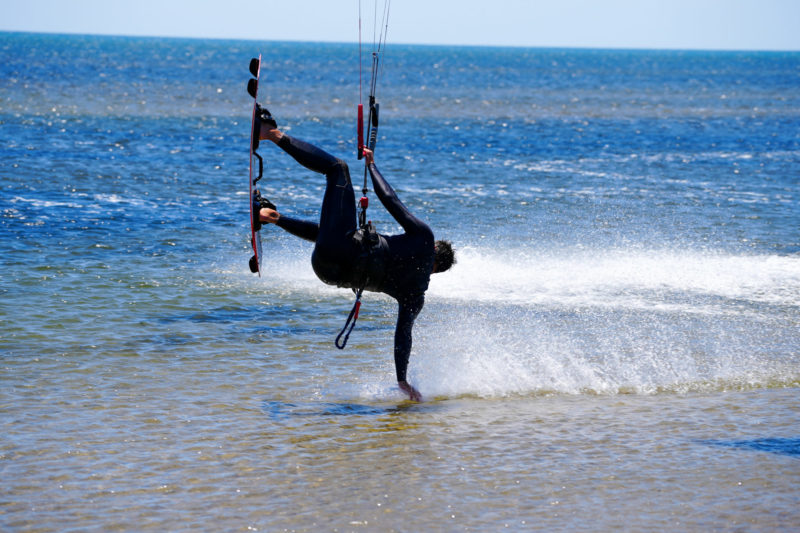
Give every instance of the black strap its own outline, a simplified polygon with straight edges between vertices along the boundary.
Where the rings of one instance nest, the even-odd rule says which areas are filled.
[[[341,350],[345,348],[346,344],[358,318],[360,306],[360,302],[363,291],[363,288],[357,291],[356,296],[356,300],[343,328],[338,335],[335,342],[336,347]],[[344,338],[342,339],[343,334]]]
[[[253,184],[256,184],[263,176],[263,159],[254,149],[253,154],[257,158],[258,162],[258,173],[257,177],[253,180]]]

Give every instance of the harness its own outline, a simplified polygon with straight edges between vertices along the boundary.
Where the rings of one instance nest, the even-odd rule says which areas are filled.
[[[336,348],[344,349],[359,315],[362,294],[365,289],[379,290],[386,273],[385,241],[376,231],[372,222],[367,220],[367,209],[369,204],[367,182],[368,169],[365,164],[362,196],[359,201],[358,226],[352,237],[359,247],[359,252],[355,265],[355,278],[358,288],[353,289],[356,295],[356,299],[343,328],[335,339]],[[367,125],[367,148],[374,152],[377,139],[379,120],[379,104],[375,98],[381,49],[385,46],[386,34],[388,30],[388,20],[390,0],[385,0],[380,35],[372,53],[372,66],[368,104],[369,110]],[[357,156],[359,161],[363,158],[364,142],[364,129],[361,72],[361,6],[359,1],[359,103],[357,109]],[[375,12],[377,18],[377,1]]]

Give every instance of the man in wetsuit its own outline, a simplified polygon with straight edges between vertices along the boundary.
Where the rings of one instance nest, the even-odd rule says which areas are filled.
[[[374,235],[376,242],[371,246],[354,238],[357,229],[355,196],[347,163],[310,144],[283,133],[266,109],[259,109],[257,124],[260,139],[272,141],[306,168],[325,175],[327,182],[322,204],[319,224],[283,216],[271,207],[262,206],[259,211],[260,222],[273,223],[292,234],[315,243],[312,259],[312,268],[323,283],[355,289],[361,288],[387,294],[398,301],[399,309],[394,341],[394,355],[398,385],[413,401],[421,401],[421,394],[406,381],[406,372],[412,345],[412,329],[416,318],[422,309],[431,274],[448,270],[454,262],[454,253],[448,241],[434,241],[434,236],[429,226],[409,212],[375,165],[372,152],[365,148],[364,153],[376,195],[387,210],[402,227],[405,233],[390,236]]]

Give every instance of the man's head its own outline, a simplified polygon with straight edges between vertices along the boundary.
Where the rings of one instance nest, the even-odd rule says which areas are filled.
[[[437,273],[447,271],[456,262],[454,252],[449,241],[440,240],[435,242],[435,252],[433,273]]]

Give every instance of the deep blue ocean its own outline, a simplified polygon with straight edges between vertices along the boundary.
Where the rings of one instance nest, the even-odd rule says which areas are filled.
[[[251,100],[245,90],[249,58],[263,54],[261,99],[289,134],[311,141],[349,162],[357,186],[363,171],[355,156],[356,105],[360,102],[358,45],[0,33],[0,530],[81,530],[442,531],[469,530],[784,530],[800,522],[800,409],[800,53],[542,49],[386,45],[377,89],[382,113],[375,161],[408,207],[458,250],[454,270],[434,276],[415,332],[409,377],[429,401],[411,405],[395,390],[392,351],[395,305],[388,297],[367,294],[347,351],[332,346],[352,304],[353,293],[319,283],[310,267],[311,246],[271,226],[263,231],[266,273],[261,279],[249,273],[248,150]],[[284,214],[317,219],[324,181],[266,142],[263,190]],[[375,200],[369,210],[380,232],[400,229]]]

